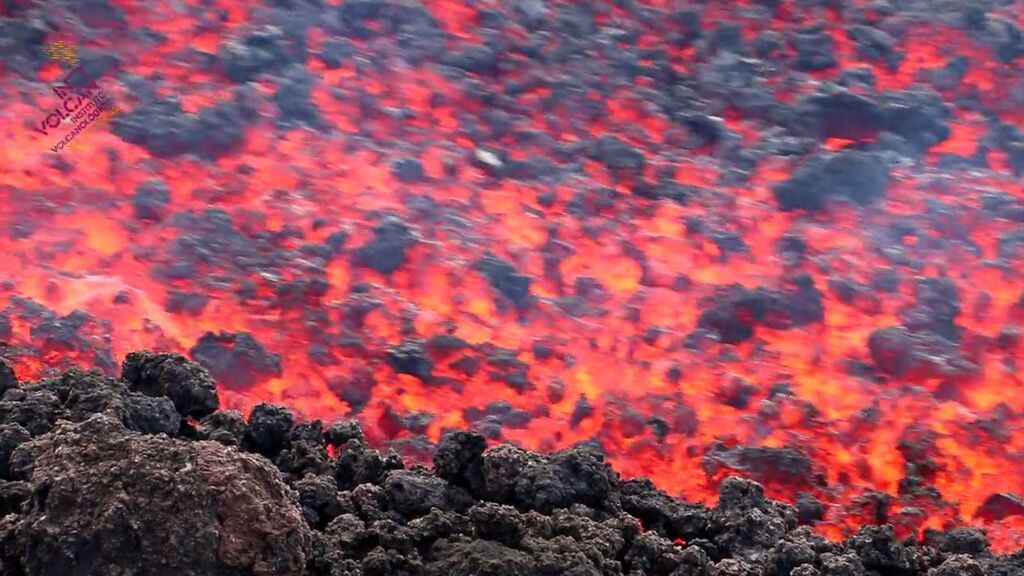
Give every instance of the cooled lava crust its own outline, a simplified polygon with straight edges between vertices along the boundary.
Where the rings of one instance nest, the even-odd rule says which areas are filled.
[[[1024,258],[1024,35],[1021,2],[989,0],[633,0],[576,2],[564,0],[185,0],[173,2],[0,0],[0,343],[20,379],[35,381],[79,363],[118,377],[117,359],[138,348],[186,354],[214,375],[224,407],[247,413],[263,402],[289,406],[299,421],[355,419],[373,448],[397,450],[408,462],[431,462],[446,431],[462,429],[543,453],[585,444],[629,478],[645,478],[674,496],[725,508],[694,513],[704,520],[755,508],[775,539],[791,527],[790,518],[734,482],[720,502],[723,479],[735,475],[763,484],[768,497],[796,504],[824,537],[879,538],[885,549],[924,570],[888,536],[861,526],[891,523],[899,539],[957,526],[982,526],[999,552],[1024,546],[1024,384],[1019,376]],[[79,148],[55,153],[35,129],[57,103],[51,85],[65,73],[44,48],[59,39],[76,49],[82,66],[124,113],[82,136]],[[660,575],[677,569],[642,564],[655,555],[701,563],[703,556],[654,540],[631,560],[618,557],[635,528],[596,526],[568,515],[565,524],[616,533],[585,554]],[[476,558],[480,549],[562,524],[488,506],[466,518],[502,533],[445,557]],[[654,494],[640,479],[599,493],[558,493],[557,501],[613,510],[631,489]],[[477,475],[443,471],[394,477],[445,492],[448,481],[478,498]],[[366,506],[340,522],[363,534],[389,481],[373,472]],[[652,535],[715,540],[708,532],[661,527],[655,508],[635,511]],[[469,533],[443,511],[416,534]],[[515,457],[559,468],[582,453]],[[706,552],[717,561],[748,545],[741,539]],[[57,394],[27,404],[47,414],[64,401]],[[350,543],[357,557],[392,537]],[[504,501],[530,509],[538,498],[529,492]],[[402,552],[373,552],[371,563],[411,557]]]
[[[922,541],[898,540],[892,526],[865,526],[843,542],[831,543],[804,524],[814,519],[804,504],[796,507],[767,499],[761,484],[732,476],[721,483],[716,507],[684,503],[657,489],[649,479],[622,480],[593,447],[581,446],[544,455],[504,443],[487,449],[487,439],[475,432],[455,431],[445,435],[434,454],[433,467],[407,466],[394,450],[384,454],[368,446],[356,421],[341,421],[324,428],[319,420],[298,424],[289,409],[261,403],[246,420],[238,411],[219,411],[214,379],[198,365],[178,355],[133,353],[125,360],[123,380],[73,368],[55,378],[19,384],[6,364],[0,364],[0,572],[5,576],[611,576],[972,576],[1021,574],[1024,555],[994,556],[984,532],[972,527],[941,532],[927,529]]]

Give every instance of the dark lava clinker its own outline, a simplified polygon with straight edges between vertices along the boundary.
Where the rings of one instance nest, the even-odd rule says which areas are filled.
[[[265,26],[250,32],[242,38],[226,42],[221,48],[219,57],[222,62],[225,75],[235,82],[245,82],[253,79],[260,74],[274,71],[279,69],[295,59],[284,33],[278,28],[271,26]]]
[[[140,220],[159,221],[166,215],[171,198],[166,182],[162,180],[150,180],[137,187],[132,202],[135,216]]]
[[[155,157],[167,158],[190,154],[209,159],[220,158],[238,149],[244,141],[244,128],[248,121],[246,107],[240,103],[239,91],[236,100],[207,107],[194,114],[186,113],[177,99],[154,100],[138,107],[131,112],[117,116],[111,122],[113,133],[125,141],[144,147]]]
[[[828,198],[845,198],[860,204],[867,204],[883,195],[890,179],[890,171],[878,155],[854,150],[849,150],[838,153],[822,155],[811,159],[796,170],[790,178],[774,187],[773,191],[782,211],[797,210],[819,211],[825,209]]]
[[[759,483],[734,477],[722,482],[717,507],[683,503],[658,490],[648,479],[621,480],[598,452],[582,446],[546,455],[506,445],[492,447],[477,433],[452,432],[436,447],[433,469],[405,465],[396,454],[383,455],[368,446],[354,422],[339,422],[324,430],[318,421],[296,425],[287,408],[259,405],[247,422],[234,412],[211,413],[195,431],[190,423],[148,433],[132,423],[160,421],[167,411],[178,421],[182,390],[204,390],[209,376],[180,356],[134,353],[125,361],[126,383],[78,369],[38,383],[11,383],[0,411],[0,499],[0,574],[31,576],[98,575],[269,576],[461,575],[466,576],[748,576],[877,575],[924,576],[1014,574],[1024,570],[1024,555],[992,556],[984,532],[968,528],[926,533],[924,541],[898,540],[891,526],[866,526],[845,542],[831,543],[798,524],[815,522],[824,512],[811,496],[803,494],[795,507],[767,499]],[[805,475],[807,460],[786,457],[785,474]],[[986,502],[985,514],[998,515],[1007,505]],[[718,456],[726,465],[734,457],[728,451]],[[327,442],[337,449],[337,458],[326,450]],[[745,455],[736,462],[756,465]]]
[[[515,304],[517,308],[521,310],[527,307],[532,300],[530,289],[532,280],[529,276],[519,273],[512,264],[501,258],[489,253],[474,264],[475,268],[488,278],[492,287]]]
[[[399,218],[389,217],[383,219],[374,228],[375,237],[363,246],[356,249],[353,255],[353,263],[358,266],[368,267],[384,274],[391,274],[403,266],[407,260],[406,252],[415,242],[415,237],[411,228]]]
[[[174,404],[175,409],[183,416],[201,418],[215,412],[219,406],[216,385],[208,372],[196,363],[176,354],[154,354],[143,352],[135,352],[127,356],[122,368],[122,378],[129,383],[129,388],[150,396],[169,398]]]
[[[750,290],[738,285],[729,286],[719,291],[712,306],[703,312],[698,320],[698,328],[716,334],[722,342],[735,344],[753,338],[755,326],[760,325],[773,329],[783,330],[823,321],[824,314],[822,295],[815,287],[811,278],[806,275],[798,275],[788,281],[793,287],[785,292],[763,288]]]
[[[232,333],[222,332],[215,334],[208,332],[201,337],[189,352],[194,360],[210,371],[220,384],[231,389],[243,389],[283,374],[280,356],[268,351],[249,333]]]
[[[293,493],[268,461],[215,443],[184,442],[165,436],[146,436],[131,432],[110,414],[100,413],[79,424],[61,421],[50,433],[19,446],[11,458],[32,491],[17,514],[3,519],[3,574],[63,575],[166,574],[198,575],[237,574],[296,576],[302,574],[310,532],[304,523]]]
[[[869,338],[868,345],[873,361],[880,372],[893,377],[918,381],[930,378],[939,378],[955,380],[964,380],[977,373],[978,367],[963,356],[955,344],[931,332],[914,332],[904,325],[879,329],[873,332]]]

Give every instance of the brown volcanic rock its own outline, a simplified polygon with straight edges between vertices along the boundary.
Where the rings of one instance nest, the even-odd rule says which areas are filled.
[[[13,473],[27,481],[33,490],[20,517],[7,516],[3,525],[2,572],[42,576],[115,575],[237,576],[248,575],[298,576],[303,573],[309,533],[293,494],[270,463],[259,457],[238,452],[215,442],[186,442],[161,436],[136,434],[108,415],[97,415],[82,423],[62,422],[50,433],[20,446],[12,457]]]

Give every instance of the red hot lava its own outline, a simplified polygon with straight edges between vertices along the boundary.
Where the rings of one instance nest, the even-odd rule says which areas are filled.
[[[1000,551],[1024,544],[1023,393],[1018,372],[1024,283],[1019,272],[1024,242],[1024,134],[1024,12],[992,2],[819,2],[815,0],[553,2],[346,0],[137,2],[94,0],[87,2],[1,3],[4,162],[0,163],[0,352],[23,378],[39,378],[74,362],[114,373],[122,356],[136,349],[182,352],[210,368],[229,407],[246,410],[263,401],[288,405],[307,418],[357,417],[375,442],[423,456],[446,429],[467,427],[538,450],[597,442],[617,469],[693,500],[710,501],[724,476],[740,473],[766,484],[770,496],[792,502],[828,536],[841,536],[866,523],[892,522],[902,534],[955,525],[983,525]],[[81,65],[124,112],[71,149],[51,153],[55,140],[32,129],[57,103],[51,87],[67,72],[45,49],[59,38],[75,46]]]

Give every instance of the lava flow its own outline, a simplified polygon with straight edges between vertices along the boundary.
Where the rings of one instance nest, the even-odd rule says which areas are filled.
[[[729,474],[755,479],[829,537],[845,537],[864,524],[892,523],[901,536],[960,525],[983,526],[998,551],[1024,547],[1024,386],[1018,374],[1024,304],[1024,73],[1024,12],[1018,4],[988,0],[639,0],[579,2],[568,0],[187,0],[175,2],[0,0],[3,161],[0,168],[0,350],[22,379],[38,379],[79,363],[115,375],[125,354],[141,349],[184,353],[214,374],[225,406],[247,412],[262,401],[285,405],[306,419],[358,418],[370,442],[426,462],[445,429],[467,428],[538,451],[591,443],[626,477],[649,477],[661,488],[692,501],[711,502]],[[52,88],[68,71],[46,51],[56,40],[74,48],[80,65],[122,113],[82,134],[73,148],[50,151],[65,132],[39,129],[59,101]]]

